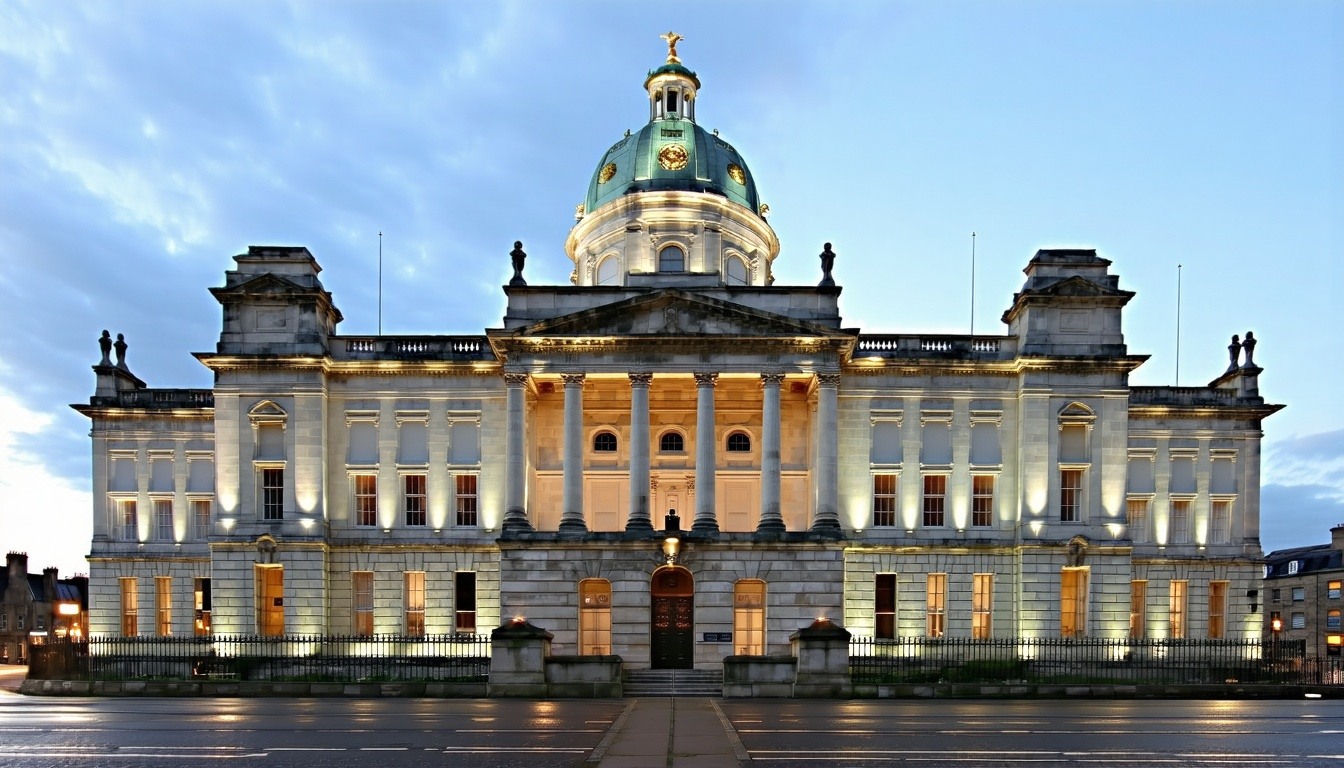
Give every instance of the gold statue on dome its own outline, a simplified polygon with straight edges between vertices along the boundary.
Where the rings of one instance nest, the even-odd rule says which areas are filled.
[[[660,36],[663,40],[667,41],[668,47],[668,52],[667,63],[676,64],[681,63],[676,50],[676,44],[686,38],[674,32],[669,32]]]

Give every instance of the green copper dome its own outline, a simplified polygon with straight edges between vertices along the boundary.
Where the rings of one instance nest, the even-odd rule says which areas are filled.
[[[606,151],[593,174],[585,201],[585,211],[590,213],[622,195],[639,192],[665,190],[703,192],[720,195],[757,213],[760,203],[754,180],[743,158],[733,146],[684,117],[670,116],[653,120],[636,133],[626,136]]]

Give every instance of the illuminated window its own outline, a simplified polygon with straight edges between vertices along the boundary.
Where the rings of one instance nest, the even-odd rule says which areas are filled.
[[[117,501],[117,507],[121,525],[122,539],[128,541],[138,541],[138,523],[136,501],[131,498]]]
[[[1326,619],[1325,623],[1326,629],[1332,629],[1336,630],[1341,629],[1341,609],[1329,609],[1326,614]]]
[[[477,601],[476,588],[476,574],[472,572],[455,572],[454,580],[455,631],[461,633],[474,633],[476,629],[476,605]]]
[[[421,571],[408,571],[404,575],[405,617],[405,633],[409,636],[423,636],[425,632],[425,573]]]
[[[198,578],[194,579],[193,599],[194,611],[193,622],[194,634],[198,636],[204,636],[212,634],[211,582],[210,578]]]
[[[284,477],[284,469],[280,467],[265,467],[260,470],[260,483],[262,516],[263,520],[274,521],[283,519]]]
[[[989,527],[993,525],[995,485],[996,476],[987,474],[972,475],[972,503],[971,526],[976,527]]]
[[[1327,599],[1341,599],[1341,588],[1342,584],[1341,580],[1332,580],[1327,582]]]
[[[1060,626],[1061,636],[1066,638],[1081,637],[1087,634],[1089,572],[1087,568],[1067,567],[1061,571],[1061,601]]]
[[[1219,639],[1225,636],[1228,585],[1228,581],[1213,581],[1209,583],[1208,624],[1208,638],[1213,639]]]
[[[1171,503],[1170,542],[1174,544],[1187,544],[1190,540],[1190,511],[1192,502],[1188,499],[1173,499]]]
[[[875,638],[894,639],[896,635],[896,575],[892,573],[880,573],[875,576]]]
[[[750,436],[743,432],[738,431],[728,435],[726,443],[726,452],[750,452],[751,448],[751,441]]]
[[[478,525],[478,513],[477,474],[460,474],[455,476],[455,525],[469,527]]]
[[[923,527],[939,527],[945,525],[945,510],[947,475],[924,475],[923,480]]]
[[[1060,522],[1080,522],[1082,518],[1083,470],[1079,469],[1061,469],[1059,473],[1060,491]]]
[[[873,526],[888,527],[896,525],[897,474],[875,474],[873,478]]]
[[[426,475],[419,473],[403,475],[403,498],[406,526],[425,526],[427,522],[426,515]]]
[[[155,632],[157,636],[171,636],[171,577],[155,577]]]
[[[285,627],[284,614],[283,566],[265,565],[255,565],[255,587],[258,633],[264,636],[280,636],[284,634]]]
[[[368,636],[373,634],[374,624],[374,581],[372,572],[352,572],[353,609],[353,634],[360,636]]]
[[[1170,639],[1182,639],[1186,637],[1187,627],[1187,605],[1188,583],[1183,580],[1172,580],[1169,586],[1169,605]]]
[[[1149,516],[1150,501],[1146,498],[1129,498],[1127,502],[1128,528],[1131,539],[1134,543],[1148,543],[1150,539],[1149,534],[1150,527]]]
[[[685,268],[685,259],[683,250],[676,246],[670,245],[662,248],[659,253],[659,257],[658,272],[682,272]],[[674,97],[669,93],[669,99]]]
[[[1129,634],[1130,638],[1143,639],[1146,635],[1146,596],[1147,580],[1132,580],[1131,585],[1129,623]]]
[[[192,499],[191,504],[195,538],[202,539],[208,538],[211,532],[211,523],[212,503],[211,499]]]
[[[992,629],[993,575],[987,573],[973,574],[972,617],[972,639],[990,639]]]
[[[579,622],[580,655],[607,655],[611,653],[611,586],[609,581],[604,579],[585,579],[579,582],[580,603]]]
[[[1214,500],[1211,505],[1211,521],[1209,539],[1209,543],[1216,544],[1230,543],[1230,524],[1231,502],[1226,500]]]
[[[119,579],[120,593],[121,634],[128,637],[138,635],[138,604],[137,581],[135,577],[123,577]]]
[[[353,489],[354,513],[355,525],[370,527],[378,525],[378,499],[377,476],[372,474],[358,474],[353,476]]]
[[[598,452],[616,452],[618,447],[617,436],[613,433],[606,430],[595,435],[593,442],[593,451]]]
[[[673,431],[669,431],[662,434],[659,441],[659,451],[663,453],[680,453],[684,452],[684,438],[680,433]]]
[[[926,581],[926,622],[927,636],[935,638],[943,637],[946,631],[946,600],[947,578],[945,573],[928,574]]]
[[[765,607],[766,585],[764,581],[753,579],[745,579],[736,582],[734,590],[734,632],[733,636],[734,646],[738,655],[765,655]]]
[[[161,541],[173,541],[173,512],[171,499],[153,499],[155,526],[155,539]]]

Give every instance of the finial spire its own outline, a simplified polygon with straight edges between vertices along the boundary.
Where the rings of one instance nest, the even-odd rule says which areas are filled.
[[[673,64],[677,64],[681,63],[676,50],[677,43],[686,38],[670,30],[669,32],[659,36],[666,41],[668,45],[668,50],[667,63]]]

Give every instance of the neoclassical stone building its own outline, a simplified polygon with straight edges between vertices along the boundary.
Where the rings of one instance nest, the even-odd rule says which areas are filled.
[[[1134,387],[1128,375],[1146,360],[1125,346],[1121,316],[1132,295],[1093,250],[1038,250],[1005,313],[1002,336],[874,335],[843,326],[828,244],[818,286],[777,286],[771,269],[781,250],[745,161],[735,148],[694,121],[701,82],[669,46],[668,60],[645,78],[650,120],[601,156],[565,248],[575,268],[569,285],[527,285],[522,244],[516,244],[503,323],[478,335],[348,337],[314,256],[303,247],[249,247],[213,292],[224,310],[218,346],[196,357],[216,375],[212,390],[151,389],[126,369],[123,346],[105,335],[94,397],[75,407],[93,421],[94,537],[90,554],[93,634],[292,633],[361,634],[483,632],[517,615],[553,632],[556,653],[617,653],[629,667],[713,666],[727,655],[783,652],[791,632],[825,615],[859,635],[1000,638],[1052,636],[1256,637],[1260,634],[1259,455],[1262,419],[1279,409],[1260,398],[1252,343],[1234,345],[1227,373],[1205,387]]]

